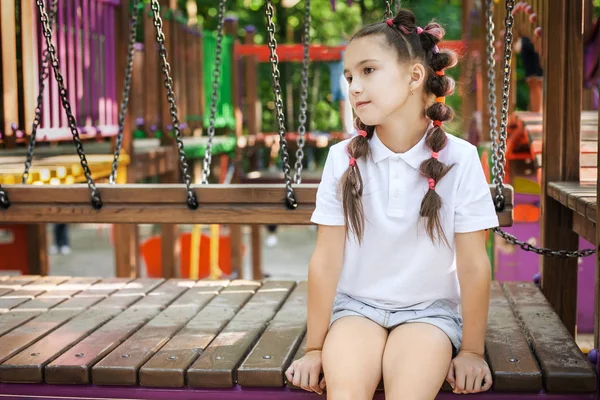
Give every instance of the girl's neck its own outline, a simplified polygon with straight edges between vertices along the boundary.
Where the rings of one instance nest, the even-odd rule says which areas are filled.
[[[395,153],[403,153],[409,150],[419,142],[425,133],[430,122],[428,118],[421,113],[414,113],[409,119],[402,115],[391,116],[385,123],[376,127],[378,137],[386,147]]]

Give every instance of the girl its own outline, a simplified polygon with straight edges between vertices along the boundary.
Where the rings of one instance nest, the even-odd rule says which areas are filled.
[[[386,399],[434,399],[446,378],[456,393],[472,393],[488,390],[492,383],[490,371],[484,359],[484,343],[489,299],[490,267],[485,248],[485,230],[497,226],[498,221],[489,189],[474,145],[443,132],[442,123],[451,119],[454,113],[444,102],[444,97],[454,92],[454,82],[443,73],[445,69],[456,64],[454,53],[439,50],[437,44],[445,33],[440,24],[432,23],[423,28],[416,26],[413,12],[401,9],[393,19],[366,26],[353,37],[347,48],[344,66],[359,135],[331,147],[324,169],[312,221],[319,225],[317,244],[309,265],[307,355],[292,364],[286,372],[287,379],[297,386],[322,394],[325,386],[330,399],[372,399],[379,382],[383,378]]]

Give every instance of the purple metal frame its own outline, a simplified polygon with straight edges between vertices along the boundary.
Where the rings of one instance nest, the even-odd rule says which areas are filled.
[[[250,399],[273,400],[301,400],[311,398],[316,398],[317,394],[286,388],[244,388],[238,387],[222,389],[166,388],[133,387],[78,385],[19,384],[0,384],[0,391],[4,398],[14,398],[25,399],[32,398],[55,399],[74,398],[83,399],[87,398],[118,399],[170,400],[177,399],[220,400],[246,400]],[[557,394],[535,393],[501,393],[488,392],[468,395],[468,399],[479,400],[504,400],[508,398],[512,400],[533,400],[537,399],[560,400],[588,400],[597,399],[597,394]],[[442,400],[465,398],[464,395],[456,395],[452,393],[442,392],[435,399]],[[384,392],[378,391],[373,400],[384,400]]]

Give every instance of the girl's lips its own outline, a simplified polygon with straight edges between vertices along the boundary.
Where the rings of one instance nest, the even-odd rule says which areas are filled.
[[[356,105],[357,109],[358,108],[365,105],[370,104],[370,102],[357,102]]]

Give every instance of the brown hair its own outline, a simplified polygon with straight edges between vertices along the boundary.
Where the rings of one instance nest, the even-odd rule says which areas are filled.
[[[445,30],[436,22],[429,23],[422,31],[417,28],[414,14],[410,10],[401,9],[393,19],[368,25],[356,33],[351,40],[374,35],[382,35],[388,44],[396,50],[400,62],[421,61],[427,70],[427,78],[424,89],[428,95],[433,95],[438,98],[450,95],[454,92],[455,80],[439,72],[457,64],[456,54],[448,50],[438,50],[437,45],[445,34]],[[352,162],[341,178],[340,182],[347,235],[350,229],[355,235],[358,241],[362,242],[364,230],[364,213],[361,199],[363,188],[361,173],[356,163]],[[443,202],[434,187],[426,192],[420,207],[420,216],[424,218],[426,232],[433,242],[440,240],[448,245],[448,241],[443,231],[439,214]],[[454,111],[441,100],[436,102],[425,110],[426,116],[434,121],[434,126],[427,132],[426,145],[435,153],[441,151],[447,143],[446,134],[440,126],[442,122],[452,120]],[[358,117],[355,123],[357,128],[365,132],[349,141],[347,149],[350,158],[355,160],[369,156],[369,141],[373,136],[375,127],[365,125]],[[440,181],[452,167],[444,165],[433,156],[422,162],[419,168],[420,173],[427,179],[432,179],[434,184]]]

